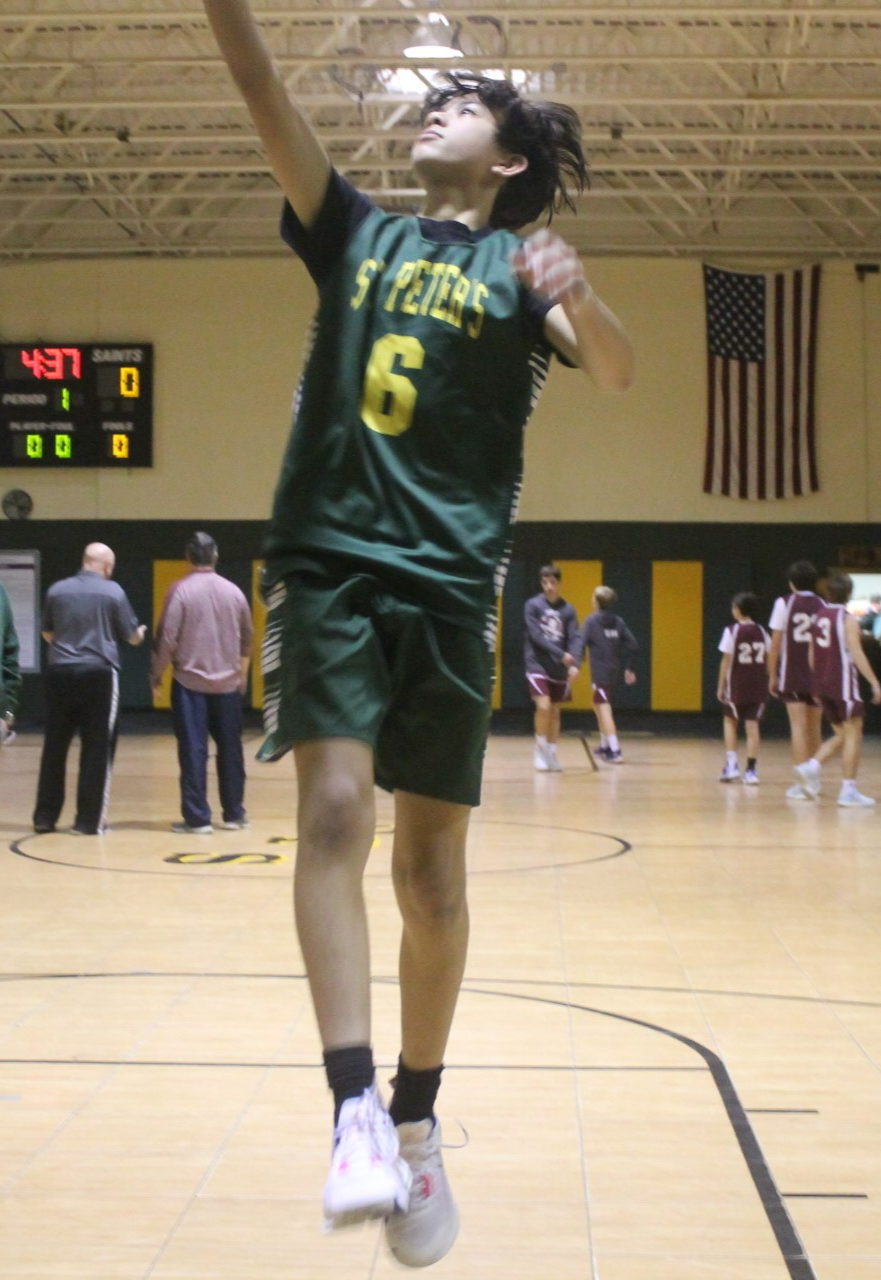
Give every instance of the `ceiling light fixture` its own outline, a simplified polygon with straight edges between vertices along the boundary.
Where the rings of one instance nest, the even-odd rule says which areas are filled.
[[[463,57],[463,51],[458,46],[458,26],[454,27],[447,18],[438,8],[434,7],[429,10],[425,21],[418,25],[413,35],[411,43],[404,49],[404,55],[410,59],[427,59],[432,60],[458,58]]]

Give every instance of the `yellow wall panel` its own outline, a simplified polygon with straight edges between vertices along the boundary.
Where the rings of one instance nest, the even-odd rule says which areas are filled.
[[[592,596],[596,588],[602,584],[603,564],[599,561],[567,560],[555,560],[556,565],[562,570],[561,592],[565,599],[575,607],[580,625],[592,611]],[[586,662],[572,689],[572,702],[564,704],[564,708],[576,710],[591,710],[593,705],[589,666]]]
[[[651,705],[653,710],[700,711],[702,706],[703,592],[703,566],[701,562],[673,561],[655,561],[652,566],[652,610]]]
[[[264,694],[264,679],[262,667],[262,650],[267,612],[261,596],[260,583],[263,561],[253,561],[252,572],[251,604],[254,628],[252,651],[251,682],[251,703],[254,708],[262,709]]]
[[[188,575],[191,566],[187,560],[155,560],[153,564],[153,634],[155,634],[167,591],[174,582]],[[171,708],[171,690],[172,670],[170,666],[164,672],[160,689],[152,695],[153,706],[157,708]]]

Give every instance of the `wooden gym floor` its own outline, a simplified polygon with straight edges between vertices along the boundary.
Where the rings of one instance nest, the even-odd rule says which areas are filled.
[[[467,1280],[874,1280],[881,1278],[881,813],[837,809],[831,777],[819,803],[784,801],[789,775],[786,743],[765,746],[760,787],[720,786],[721,743],[644,737],[625,738],[626,763],[592,772],[577,737],[562,743],[563,775],[535,775],[527,738],[494,738],[489,749],[484,805],[475,815],[470,851],[473,940],[440,1102],[449,1172],[463,1214],[460,1242],[432,1275]],[[250,831],[181,838],[168,829],[177,812],[177,768],[171,736],[123,736],[116,765],[109,834],[101,838],[32,834],[29,826],[41,739],[26,734],[0,753],[0,1269],[3,1280],[378,1280],[403,1272],[388,1258],[376,1227],[323,1237],[319,1201],[330,1147],[329,1108],[309,999],[289,918],[295,796],[291,765],[249,766]],[[397,1052],[397,919],[388,878],[390,805],[386,797],[367,883],[374,953],[375,1045],[385,1087]],[[881,798],[881,745],[871,740],[862,765],[862,789]]]

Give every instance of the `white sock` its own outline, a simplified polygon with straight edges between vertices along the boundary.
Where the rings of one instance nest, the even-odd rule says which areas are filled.
[[[737,751],[730,751],[726,753],[728,766],[736,768],[738,763]]]
[[[855,780],[850,780],[846,779],[842,781],[841,788],[842,792],[851,792],[857,790],[857,785]]]
[[[607,748],[609,744],[608,737],[604,734],[600,734],[600,748]]]
[[[543,750],[547,748],[548,744],[548,740],[545,736],[537,735],[536,734],[535,739],[537,746]]]
[[[619,749],[619,744],[617,734],[609,735],[608,741],[608,745],[611,750],[617,752]]]

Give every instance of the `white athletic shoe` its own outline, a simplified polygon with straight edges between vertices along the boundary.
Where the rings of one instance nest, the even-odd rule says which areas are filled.
[[[758,785],[760,781],[759,775],[755,769],[748,769],[743,773],[742,781],[744,785]]]
[[[413,1176],[408,1210],[395,1212],[386,1220],[385,1229],[389,1249],[398,1262],[408,1267],[428,1267],[448,1254],[458,1234],[459,1215],[442,1162],[440,1125],[429,1120],[416,1123],[404,1123],[397,1127],[401,1155],[408,1164]]]
[[[550,767],[544,749],[536,743],[534,751],[534,768],[538,771],[549,771]]]
[[[343,1104],[336,1129],[331,1168],[324,1190],[323,1205],[327,1231],[360,1223],[369,1219],[386,1218],[397,1210],[405,1212],[409,1202],[409,1191],[412,1175],[408,1164],[400,1157],[398,1136],[374,1085],[358,1098],[348,1100]]]
[[[740,778],[740,772],[737,764],[730,764],[726,762],[725,766],[719,776],[719,781],[725,783],[731,782]]]
[[[793,784],[786,790],[785,797],[789,800],[805,800],[809,798],[799,784]]]
[[[228,831],[233,830],[245,830],[250,828],[250,821],[246,818],[235,820],[224,820],[221,824],[221,828]]]
[[[549,745],[545,753],[548,770],[554,772],[562,772],[562,768],[557,757],[555,747]]]
[[[842,807],[873,807],[877,803],[874,799],[860,793],[856,787],[850,788],[842,787],[838,799],[838,805]]]
[[[806,762],[795,766],[794,770],[798,778],[802,791],[808,799],[816,799],[820,791],[821,766],[812,760]]]
[[[172,832],[176,834],[198,834],[202,835],[209,834],[213,834],[215,828],[210,824],[198,825],[192,826],[183,821],[172,823],[171,828]]]

